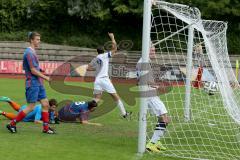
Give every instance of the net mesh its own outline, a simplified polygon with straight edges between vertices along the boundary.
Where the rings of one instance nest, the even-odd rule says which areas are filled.
[[[240,159],[240,126],[240,105],[239,86],[230,62],[228,54],[226,34],[227,26],[226,22],[207,20],[201,19],[201,14],[198,9],[183,5],[158,1],[152,8],[152,17],[151,40],[154,47],[155,58],[151,62],[152,70],[158,70],[158,72],[154,72],[155,82],[165,82],[159,84],[170,84],[171,88],[165,93],[160,94],[160,98],[166,106],[171,120],[164,137],[159,140],[169,149],[161,154],[163,155],[193,159]],[[193,41],[193,52],[191,78],[192,84],[198,80],[196,78],[199,73],[199,69],[203,70],[200,78],[199,87],[192,87],[190,94],[191,119],[188,123],[184,121],[185,89],[187,61],[188,41],[188,26],[194,26]],[[157,121],[155,116],[149,114],[147,118],[148,120],[147,138],[150,139],[153,133]],[[212,82],[213,80],[217,85],[217,92],[215,91],[211,94],[207,91],[203,89],[206,82]]]

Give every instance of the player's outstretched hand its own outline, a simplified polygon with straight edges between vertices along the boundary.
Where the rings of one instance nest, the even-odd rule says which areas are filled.
[[[156,6],[154,5],[156,5],[156,0],[152,0],[152,5]]]
[[[91,122],[84,120],[86,121],[82,121],[79,123],[84,124],[86,125],[87,123],[88,125],[101,126],[99,127],[104,126],[100,123],[97,123]]]
[[[114,34],[113,33],[109,33],[108,31],[108,34],[111,40],[114,39]]]
[[[100,123],[93,123],[93,125],[97,126],[101,126],[100,127],[104,125]]]

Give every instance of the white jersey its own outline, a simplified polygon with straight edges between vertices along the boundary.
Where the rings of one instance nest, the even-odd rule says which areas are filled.
[[[151,114],[153,114],[157,116],[160,116],[167,113],[167,110],[164,104],[160,99],[158,96],[158,92],[157,92],[156,88],[154,88],[148,85],[148,91],[152,91],[148,94],[152,95],[149,97],[147,97],[147,100],[148,108]],[[137,78],[139,79],[142,73],[141,68],[142,58],[140,58],[137,64],[136,68],[137,74]],[[145,73],[148,73],[147,77],[147,81],[153,83],[154,83],[154,75],[151,68]],[[149,62],[150,64],[150,61]]]
[[[94,94],[99,94],[103,92],[101,91],[105,91],[112,94],[112,93],[116,93],[116,91],[110,79],[109,78],[109,73],[108,75],[109,69],[109,60],[111,57],[111,53],[109,50],[109,52],[101,54],[100,53],[97,57],[92,60],[90,64],[96,69],[95,75],[94,90]]]
[[[145,74],[145,71],[141,71],[141,68],[142,58],[140,58],[137,63],[136,67],[137,75],[138,80],[139,79],[141,74],[144,72]],[[151,61],[149,59],[149,63],[148,61],[150,67],[148,72],[146,69],[146,73],[148,73],[149,80],[148,78],[148,80],[152,82],[154,82],[154,76],[150,65]]]
[[[109,59],[110,59],[112,54],[110,50],[109,52],[101,54],[100,54],[89,63],[96,69],[95,76],[96,79],[107,77],[109,77],[109,73],[108,75],[109,69]]]
[[[138,79],[140,79],[141,74],[145,73],[144,74],[144,75],[147,74],[148,74],[147,77],[147,81],[150,82],[154,83],[154,76],[151,66],[150,66],[149,65],[149,68],[148,72],[147,70],[145,71],[141,71],[141,67],[142,59],[141,57],[137,63],[136,70],[137,73],[136,74]],[[150,65],[150,64],[151,62],[149,59],[149,64]]]

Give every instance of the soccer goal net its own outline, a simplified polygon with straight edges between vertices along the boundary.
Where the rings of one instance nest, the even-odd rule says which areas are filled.
[[[160,138],[161,143],[168,149],[165,151],[161,151],[160,155],[194,159],[240,159],[240,94],[239,85],[233,70],[228,54],[226,34],[227,27],[227,23],[220,21],[202,19],[199,9],[180,4],[170,3],[156,0],[152,6],[151,15],[151,27],[150,36],[152,47],[154,50],[154,55],[150,62],[154,77],[155,82],[170,88],[166,91],[159,95],[161,100],[165,105],[168,111],[168,115],[171,120],[165,132],[164,136]],[[147,113],[147,142],[149,142],[156,128],[157,121],[155,116]]]

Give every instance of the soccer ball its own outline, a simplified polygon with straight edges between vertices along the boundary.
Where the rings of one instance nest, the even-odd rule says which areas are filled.
[[[214,92],[215,94],[218,90],[218,84],[214,81],[210,81],[212,82],[205,82],[204,85],[204,91],[210,95],[214,95]]]

